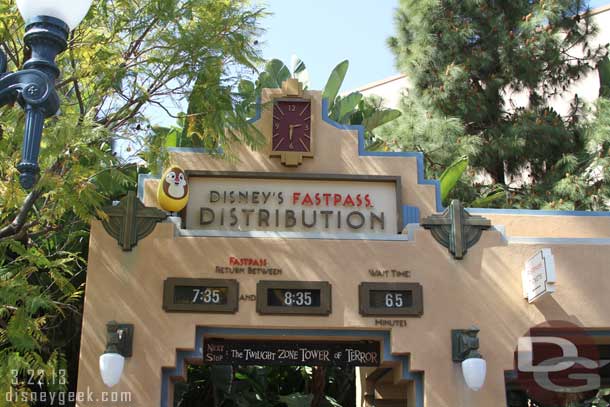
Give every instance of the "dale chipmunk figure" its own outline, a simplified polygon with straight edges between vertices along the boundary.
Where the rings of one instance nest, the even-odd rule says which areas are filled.
[[[179,212],[186,206],[189,198],[189,193],[188,180],[184,171],[179,166],[170,166],[170,168],[165,172],[157,189],[157,201],[162,209],[169,212]]]

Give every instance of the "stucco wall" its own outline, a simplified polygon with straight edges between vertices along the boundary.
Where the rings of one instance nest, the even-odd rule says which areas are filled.
[[[360,316],[358,304],[358,286],[361,282],[386,281],[419,282],[424,289],[424,313],[420,318],[407,318],[407,326],[391,328],[390,350],[392,354],[409,356],[411,371],[423,373],[423,398],[414,405],[432,407],[475,407],[502,406],[505,401],[504,371],[513,369],[513,354],[517,339],[530,327],[546,320],[562,319],[586,327],[610,328],[610,296],[610,280],[606,277],[610,256],[608,239],[594,242],[587,238],[607,238],[607,219],[582,216],[565,217],[549,214],[542,216],[515,213],[489,215],[498,229],[484,232],[478,244],[470,249],[464,260],[456,260],[432,238],[430,232],[415,226],[411,240],[370,240],[365,237],[348,239],[299,237],[289,238],[271,234],[264,238],[229,238],[221,232],[209,237],[187,237],[171,222],[162,223],[130,252],[123,252],[115,240],[107,234],[99,222],[92,224],[81,346],[78,389],[99,394],[106,390],[99,374],[98,359],[105,347],[105,324],[111,320],[135,324],[134,353],[127,361],[121,382],[111,390],[132,392],[131,407],[161,406],[162,368],[176,367],[176,351],[200,348],[195,341],[196,327],[253,328],[281,329],[284,338],[296,329],[318,330],[321,338],[326,330],[365,330],[383,332],[390,330],[374,325],[377,318]],[[421,183],[418,155],[370,156],[362,155],[356,130],[338,127],[324,120],[319,93],[313,92],[315,123],[315,156],[296,168],[287,168],[268,156],[268,150],[254,151],[238,146],[234,151],[238,160],[232,163],[211,158],[199,152],[173,152],[172,161],[187,170],[336,174],[366,174],[401,176],[404,203],[417,208],[424,217],[437,211],[436,186]],[[269,265],[283,269],[277,280],[328,281],[332,286],[332,313],[328,316],[280,316],[258,315],[253,301],[240,301],[237,314],[165,313],[162,308],[163,281],[169,277],[237,278],[241,294],[256,294],[256,281],[270,277],[218,274],[214,267],[226,265],[230,256],[268,259]],[[472,392],[465,387],[459,364],[451,362],[451,329],[467,328],[474,324],[480,327],[481,352],[488,361],[487,382],[480,392]],[[526,260],[542,247],[551,248],[556,259],[558,292],[532,305],[522,298],[521,271]],[[539,246],[534,240],[523,243],[511,243],[510,236],[579,237]],[[372,278],[368,269],[411,270],[411,278]],[[144,189],[144,202],[155,205],[155,181],[148,180]],[[264,110],[257,124],[266,135],[271,124],[269,110]],[[279,94],[271,91],[264,94],[264,102]],[[92,407],[100,403],[81,402],[77,405]],[[509,240],[500,231],[505,223]]]
[[[105,323],[111,320],[135,323],[134,355],[127,362],[121,383],[112,390],[133,392],[132,406],[160,406],[161,368],[175,366],[176,349],[194,349],[195,326],[282,328],[290,335],[290,328],[337,329],[376,329],[373,318],[364,318],[358,314],[358,284],[371,279],[368,268],[410,269],[413,281],[421,283],[424,289],[424,315],[420,318],[409,319],[407,328],[392,328],[392,351],[397,354],[410,353],[411,369],[424,372],[426,406],[481,406],[500,405],[504,399],[504,370],[511,370],[516,341],[529,327],[546,320],[559,319],[590,327],[610,327],[608,314],[610,281],[603,277],[610,261],[610,250],[596,246],[551,246],[556,259],[558,287],[556,294],[531,306],[521,296],[521,270],[526,259],[542,246],[505,244],[498,232],[485,232],[481,242],[461,261],[454,260],[425,230],[418,230],[412,242],[275,239],[203,238],[174,237],[173,224],[162,224],[130,253],[124,253],[96,221],[92,228],[79,377],[79,390],[89,386],[94,393],[105,390],[100,378],[97,359],[105,348]],[[263,316],[256,314],[254,302],[241,302],[237,315],[191,314],[165,313],[162,309],[163,280],[168,277],[198,277],[221,278],[233,277],[214,273],[215,265],[226,265],[229,255],[269,259],[274,266],[284,269],[280,279],[295,280],[329,281],[333,288],[332,314],[328,317]],[[480,327],[481,351],[488,361],[487,383],[479,393],[473,393],[464,387],[459,366],[451,362],[450,329],[468,327],[474,324]],[[255,294],[257,277],[238,277],[242,294]],[[383,281],[406,281],[400,278]]]

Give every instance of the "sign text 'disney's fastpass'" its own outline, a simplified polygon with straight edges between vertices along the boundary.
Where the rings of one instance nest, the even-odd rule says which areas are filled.
[[[399,183],[395,180],[371,180],[367,179],[341,180],[285,178],[244,178],[197,176],[190,176],[191,196],[187,207],[186,224],[187,229],[196,229],[234,231],[270,231],[336,233],[366,233],[389,234],[398,233]]]

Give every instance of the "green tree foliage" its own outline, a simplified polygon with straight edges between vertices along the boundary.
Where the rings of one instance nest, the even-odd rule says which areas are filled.
[[[579,209],[599,211],[610,209],[610,102],[608,90],[610,86],[610,77],[609,72],[610,62],[607,57],[599,66],[600,90],[600,97],[592,108],[592,112],[587,115],[591,118],[583,125],[584,143],[583,150],[564,155],[556,165],[555,172],[555,178],[548,185],[549,189],[547,194],[550,198],[543,203],[544,207],[551,209],[565,209],[570,210]]]
[[[593,399],[585,401],[582,407],[606,407],[610,406],[610,389],[606,388],[598,391],[598,393]],[[580,407],[582,406],[577,406]]]
[[[562,116],[547,104],[550,98],[562,95],[566,89],[594,68],[607,52],[605,46],[592,46],[591,41],[598,31],[585,11],[587,5],[579,0],[504,1],[456,0],[402,0],[396,16],[397,35],[389,40],[399,66],[406,74],[413,87],[403,102],[404,115],[396,126],[407,130],[404,136],[384,131],[384,139],[394,143],[394,148],[417,149],[430,155],[436,173],[441,171],[461,155],[467,155],[475,172],[492,178],[483,184],[498,184],[506,188],[505,174],[518,175],[526,168],[533,185],[514,192],[519,196],[508,205],[523,204],[534,207],[543,206],[542,201],[524,201],[525,197],[534,193],[545,195],[540,189],[548,184],[554,176],[552,169],[562,161],[565,155],[580,151],[584,145],[581,123],[583,104],[576,98],[568,115]],[[516,93],[523,95],[528,102],[522,106],[515,105],[510,97]],[[418,123],[416,118],[425,119]]]
[[[448,177],[458,177],[451,183],[451,187],[441,188],[443,204],[449,204],[450,198],[457,197],[475,207],[474,201],[480,198],[486,198],[491,194],[498,193],[498,187],[494,185],[474,185],[474,170],[458,164],[477,152],[481,144],[481,137],[466,134],[462,122],[457,118],[447,117],[440,113],[427,110],[419,100],[411,95],[405,95],[401,101],[401,109],[403,113],[399,118],[379,128],[377,132],[378,137],[386,143],[387,149],[395,151],[415,151],[423,153],[427,177],[442,180]],[[498,195],[494,195],[494,199],[477,202],[477,206],[490,206],[493,202],[497,203]]]
[[[529,207],[533,206],[553,210],[578,210],[609,211],[610,204],[610,99],[604,96],[605,89],[608,89],[610,77],[604,75],[608,65],[608,59],[599,65],[600,87],[600,97],[593,105],[587,108],[584,115],[587,119],[582,121],[579,125],[582,136],[583,149],[564,154],[551,168],[545,179],[534,185],[525,186],[520,194],[511,193],[508,203],[514,206]]]
[[[468,166],[468,157],[462,157],[453,163],[443,171],[439,178],[440,185],[441,199],[446,202],[448,196],[452,189],[454,189],[456,185],[466,170]]]
[[[439,177],[441,198],[442,202],[447,206],[450,202],[449,196],[459,187],[468,190],[468,188],[464,188],[464,179],[471,179],[467,176],[468,164],[468,158],[464,156],[459,158],[447,167]],[[480,189],[479,195],[468,200],[473,208],[493,207],[492,206],[505,198],[506,194],[503,188],[497,186],[492,188],[488,186]],[[461,191],[460,196],[464,196],[465,191]]]
[[[594,106],[595,112],[592,118],[583,129],[585,148],[578,152],[566,154],[557,162],[553,172],[554,176],[547,185],[549,191],[542,197],[535,196],[534,198],[540,200],[540,206],[546,209],[606,211],[610,208],[610,99],[600,97]]]
[[[610,406],[610,389],[606,388],[601,388],[594,397],[589,398],[591,392],[579,393],[569,393],[564,402],[559,404],[555,402],[551,404],[543,404],[535,400],[530,400],[524,392],[519,396],[519,399],[515,399],[509,402],[509,407],[606,407]]]
[[[257,407],[345,407],[355,405],[355,368],[292,366],[188,366],[188,382],[175,384],[175,407],[197,407],[202,405],[220,407],[248,406]]]
[[[456,160],[463,156],[470,156],[476,153],[481,144],[480,137],[466,135],[462,122],[457,118],[448,117],[440,113],[427,109],[413,97],[405,95],[401,101],[402,117],[380,128],[379,134],[386,142],[391,149],[395,150],[416,151],[425,153],[426,165],[429,177],[438,178],[443,171]]]
[[[17,105],[0,108],[0,381],[1,405],[19,406],[27,403],[6,401],[4,395],[11,390],[34,390],[28,381],[41,381],[43,388],[53,389],[74,385],[78,354],[81,302],[88,245],[88,224],[93,215],[104,216],[98,209],[135,187],[137,167],[123,162],[112,154],[111,144],[117,140],[145,140],[150,133],[148,117],[170,109],[173,101],[188,99],[192,103],[185,120],[191,132],[205,143],[216,146],[232,141],[256,145],[260,141],[236,106],[240,103],[240,96],[232,91],[244,74],[251,71],[260,60],[253,39],[259,33],[258,20],[264,13],[239,0],[137,0],[133,1],[96,2],[84,22],[70,34],[68,49],[57,58],[62,75],[57,85],[62,101],[61,114],[46,121],[40,158],[41,178],[35,189],[28,193],[19,187],[15,164],[19,161],[23,129],[23,113]],[[9,70],[19,69],[28,57],[22,41],[24,27],[13,0],[0,3],[1,45],[9,60]],[[242,131],[224,133],[226,127]]]
[[[373,130],[397,118],[402,114],[399,110],[384,107],[381,99],[372,97],[366,98],[359,92],[353,92],[345,96],[340,96],[339,93],[349,67],[349,60],[344,60],[334,67],[323,89],[323,97],[328,100],[329,117],[342,124],[353,125],[363,125],[365,132],[365,138],[367,150],[380,150],[386,148],[385,143],[374,134]],[[256,100],[262,88],[280,88],[284,81],[292,77],[298,79],[307,88],[309,81],[309,76],[305,63],[294,55],[291,63],[292,69],[288,68],[281,60],[273,59],[267,62],[264,69],[259,75],[255,82],[244,80],[239,84],[243,100],[250,103],[250,107],[245,109],[253,116]]]

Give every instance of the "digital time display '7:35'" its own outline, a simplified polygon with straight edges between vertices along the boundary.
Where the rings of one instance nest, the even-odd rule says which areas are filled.
[[[176,285],[174,291],[174,303],[179,304],[203,304],[222,305],[226,305],[228,301],[228,287],[193,286],[182,286]]]
[[[212,279],[168,278],[164,284],[164,299],[163,306],[165,311],[172,312],[204,312],[233,313],[237,311],[238,297],[238,285],[237,280]]]

